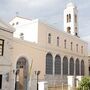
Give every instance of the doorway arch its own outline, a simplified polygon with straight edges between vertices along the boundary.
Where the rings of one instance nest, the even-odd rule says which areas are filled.
[[[15,82],[15,90],[27,90],[28,76],[28,62],[26,58],[24,57],[22,57],[18,59],[16,65],[16,69]]]

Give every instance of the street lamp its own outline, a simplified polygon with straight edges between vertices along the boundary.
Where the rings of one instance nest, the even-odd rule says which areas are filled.
[[[39,78],[40,71],[35,71],[35,75],[37,76],[37,90],[38,90],[38,76]]]
[[[19,88],[19,78],[18,73],[19,75],[19,69],[17,69],[15,75],[16,75],[15,78],[15,90],[18,90]]]

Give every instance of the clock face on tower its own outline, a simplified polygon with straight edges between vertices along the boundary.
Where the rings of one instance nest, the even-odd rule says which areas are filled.
[[[0,56],[3,56],[4,48],[4,40],[2,39],[0,39]]]

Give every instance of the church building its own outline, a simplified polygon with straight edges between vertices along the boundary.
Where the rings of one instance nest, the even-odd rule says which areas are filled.
[[[48,87],[58,86],[63,84],[66,89],[70,83],[71,87],[67,90],[72,90],[75,80],[77,83],[76,79],[80,80],[82,76],[86,76],[89,75],[88,66],[88,46],[87,42],[86,42],[81,39],[80,40],[78,25],[78,11],[76,6],[71,2],[69,3],[68,3],[64,11],[64,31],[59,30],[52,26],[37,19],[33,20],[31,20],[21,17],[17,16],[10,21],[10,25],[7,24],[1,21],[0,22],[0,90],[36,90],[37,84],[36,79],[37,81],[37,74],[39,74],[38,81],[40,82],[44,81],[48,83]]]

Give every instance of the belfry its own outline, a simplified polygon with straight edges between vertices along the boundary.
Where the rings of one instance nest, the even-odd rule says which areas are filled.
[[[79,36],[78,33],[78,11],[76,6],[73,2],[69,2],[66,7],[64,11],[64,31],[73,35],[78,36]]]

